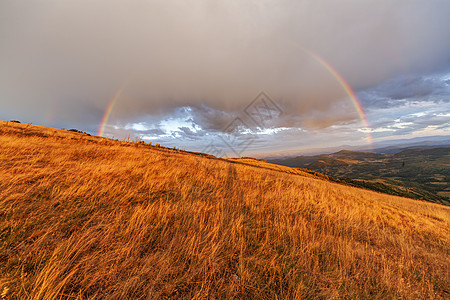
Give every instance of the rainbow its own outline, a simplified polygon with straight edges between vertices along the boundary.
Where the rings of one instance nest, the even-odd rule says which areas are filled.
[[[120,96],[123,90],[123,86],[116,91],[116,92],[113,97],[110,101],[108,106],[103,116],[98,132],[97,136],[103,136],[106,125],[109,119],[113,109],[115,105],[117,100]]]
[[[317,54],[308,49],[302,47],[303,52],[304,51],[312,57],[324,67],[338,82],[343,88],[349,97],[353,104],[356,110],[366,129],[368,142],[370,146],[373,152],[373,139],[368,121],[361,104],[357,97],[355,93],[350,86],[340,74],[327,62],[321,57]]]

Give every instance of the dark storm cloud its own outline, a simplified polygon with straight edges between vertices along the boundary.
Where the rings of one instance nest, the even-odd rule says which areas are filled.
[[[381,87],[385,97],[390,98],[394,100],[398,100],[411,98],[418,97],[423,97],[431,94],[437,87],[436,83],[431,80],[427,79],[420,78],[410,76],[405,78],[400,78],[390,81],[385,86]]]
[[[210,131],[221,131],[228,126],[233,119],[240,113],[238,112],[226,112],[222,110],[211,108],[204,104],[203,104],[191,107],[191,114],[192,122],[198,125],[203,129]]]
[[[378,109],[392,109],[396,107],[405,106],[411,104],[424,102],[437,104],[450,102],[450,87],[446,82],[446,75],[450,74],[450,70],[448,73],[435,73],[423,75],[414,74],[400,75],[390,79],[375,87],[359,92],[358,97],[362,102],[364,107],[369,110]]]
[[[19,116],[45,123],[50,111],[56,121],[82,125],[99,123],[110,100],[119,89],[124,89],[113,113],[116,120],[139,120],[146,115],[166,117],[178,107],[193,107],[197,124],[212,131],[225,129],[229,114],[233,117],[261,91],[265,91],[283,106],[286,113],[274,126],[307,126],[322,128],[334,123],[350,122],[358,116],[347,109],[335,109],[346,95],[334,77],[315,59],[301,48],[307,48],[321,56],[341,74],[354,89],[360,90],[377,85],[391,77],[405,72],[428,73],[450,61],[450,2],[445,0],[361,1],[357,0],[341,1],[278,1],[273,0],[247,1],[109,1],[1,1],[0,6],[0,116],[4,118]],[[391,99],[432,93],[433,86],[425,82],[411,82],[410,89],[393,86],[386,98]]]
[[[196,132],[192,131],[190,128],[186,127],[179,127],[179,130],[185,134],[186,136],[195,138],[196,140],[198,136]]]

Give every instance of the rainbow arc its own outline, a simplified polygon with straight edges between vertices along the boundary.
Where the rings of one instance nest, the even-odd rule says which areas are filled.
[[[123,90],[123,86],[116,91],[116,92],[113,97],[110,101],[104,114],[101,122],[99,127],[98,134],[99,136],[103,136],[105,129],[110,117],[116,103],[119,98],[120,97]]]
[[[304,47],[301,49],[313,58],[329,72],[337,81],[342,87],[346,93],[349,97],[359,116],[366,130],[368,142],[370,146],[371,150],[373,150],[373,139],[368,121],[360,101],[353,90],[343,77],[324,59],[319,55]]]

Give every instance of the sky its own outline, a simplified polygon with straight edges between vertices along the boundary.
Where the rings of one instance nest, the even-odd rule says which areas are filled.
[[[110,0],[23,1],[0,0],[0,119],[67,129],[71,128],[120,139],[129,137],[167,146],[225,156],[302,151],[344,145],[370,145],[382,141],[418,137],[450,136],[450,0],[295,0],[216,0],[172,0],[158,1],[130,0],[126,1]]]

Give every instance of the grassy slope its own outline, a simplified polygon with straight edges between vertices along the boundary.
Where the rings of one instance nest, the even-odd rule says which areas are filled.
[[[385,298],[428,299],[449,297],[450,207],[362,190],[325,181],[306,174],[295,175],[269,169],[277,167],[246,159],[243,164],[161,149],[32,126],[2,122],[0,128],[0,291],[5,297],[38,299],[63,298],[199,298]]]

